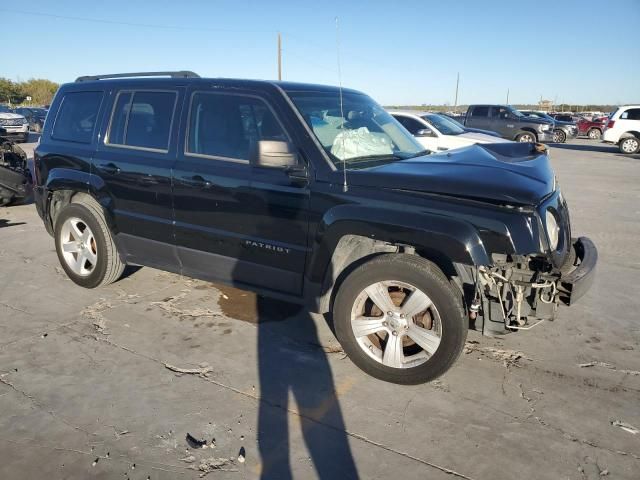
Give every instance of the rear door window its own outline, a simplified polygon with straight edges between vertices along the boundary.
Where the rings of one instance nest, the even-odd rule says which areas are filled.
[[[263,100],[254,96],[197,92],[192,97],[185,153],[194,155],[203,156],[219,157],[248,162],[251,146],[260,140],[280,140],[287,141],[288,137],[272,111]]]
[[[169,140],[176,106],[177,92],[159,91],[123,91],[118,94],[113,110],[106,144],[112,145],[166,152],[169,147]]]
[[[479,118],[477,117],[487,118],[489,115],[489,107],[487,106],[480,106],[474,108],[471,113],[471,117],[474,117]]]
[[[633,108],[627,110],[620,115],[620,119],[635,120],[640,120],[640,108]]]
[[[87,92],[73,92],[65,94],[57,114],[52,133],[52,139],[88,144],[92,141],[94,131],[99,109],[103,96],[103,92],[95,91]]]

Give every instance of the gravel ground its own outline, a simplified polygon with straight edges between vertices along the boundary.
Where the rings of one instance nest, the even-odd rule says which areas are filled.
[[[562,309],[558,320],[499,340],[484,338],[470,331],[468,346],[457,365],[438,382],[409,388],[383,383],[366,376],[345,359],[324,320],[287,304],[258,300],[252,294],[147,268],[138,269],[110,287],[86,291],[68,280],[59,266],[54,247],[32,205],[0,208],[0,479],[80,478],[189,479],[204,475],[220,479],[292,478],[359,478],[572,479],[640,479],[640,327],[638,323],[640,258],[637,247],[640,236],[640,156],[620,156],[615,148],[580,139],[551,149],[552,161],[572,212],[573,233],[592,237],[600,252],[599,274],[590,292],[573,307]],[[207,441],[207,448],[192,448],[186,440],[187,433]]]

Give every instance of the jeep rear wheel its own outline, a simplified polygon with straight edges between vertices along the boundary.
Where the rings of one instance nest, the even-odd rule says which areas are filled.
[[[521,133],[520,133],[516,136],[515,141],[525,143],[535,143],[537,140],[536,135],[530,132],[523,132]]]
[[[360,368],[369,374],[384,381],[401,384],[417,384],[431,381],[446,372],[458,357],[464,345],[468,328],[463,311],[460,294],[434,264],[416,255],[385,254],[377,257],[360,266],[347,277],[340,287],[334,303],[334,323],[337,337],[350,359]]]
[[[64,207],[56,219],[55,228],[55,244],[59,260],[68,277],[77,284],[86,288],[92,288],[114,282],[121,276],[125,265],[120,259],[100,206],[94,199],[83,199],[83,203],[72,203]]]
[[[595,140],[600,139],[601,135],[601,131],[600,130],[596,128],[593,128],[588,131],[588,137]]]
[[[628,154],[632,154],[637,153],[640,149],[640,140],[635,137],[627,137],[620,140],[619,145],[619,149],[621,153]]]

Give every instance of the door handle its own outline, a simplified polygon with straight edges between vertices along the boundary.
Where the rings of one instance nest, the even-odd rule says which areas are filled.
[[[199,175],[195,175],[190,177],[183,177],[184,181],[191,186],[204,189],[212,188],[212,183]]]
[[[106,164],[98,165],[98,169],[108,174],[112,174],[113,175],[118,174],[122,171],[121,170],[118,166],[111,162]]]

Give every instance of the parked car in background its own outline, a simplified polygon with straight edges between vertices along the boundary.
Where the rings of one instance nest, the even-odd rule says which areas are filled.
[[[26,118],[29,124],[29,130],[36,132],[41,132],[46,117],[47,111],[46,109],[37,107],[19,107],[14,109],[15,113],[22,115]]]
[[[462,122],[466,127],[487,129],[497,132],[504,138],[521,142],[541,142],[545,143],[554,141],[553,121],[542,118],[528,117],[509,105],[470,105]]]
[[[19,142],[27,142],[28,138],[28,122],[24,116],[14,113],[6,106],[0,104],[0,127],[4,129],[5,131],[2,138]]]
[[[467,132],[471,132],[480,133],[496,137],[502,138],[501,135],[496,132],[488,130],[476,128],[466,127],[464,124],[457,120],[461,115],[441,114],[461,128],[462,128]]]
[[[0,128],[0,161],[0,206],[6,206],[19,201],[23,200],[30,195],[32,186],[31,175],[28,165],[26,153],[16,144],[5,139],[6,133],[6,129]]]
[[[53,240],[62,267],[72,282],[89,289],[117,281],[127,263],[145,265],[255,291],[262,295],[305,304],[314,312],[331,314],[336,335],[350,359],[367,373],[385,381],[411,385],[432,380],[449,370],[462,351],[470,326],[488,335],[504,335],[558,316],[560,302],[570,306],[588,290],[595,276],[598,252],[589,238],[572,236],[569,211],[544,146],[507,142],[472,146],[441,154],[430,154],[403,126],[366,94],[345,88],[287,82],[202,78],[191,72],[152,73],[130,75],[167,78],[124,78],[126,74],[83,77],[58,89],[34,156],[36,208]]]
[[[588,137],[591,139],[597,140],[601,138],[604,129],[608,120],[608,117],[601,117],[597,118],[590,120],[586,118],[581,118],[577,123],[578,131],[578,135],[583,135]]]
[[[499,143],[509,141],[497,136],[474,132],[470,132],[460,126],[444,115],[434,113],[411,111],[388,111],[397,120],[427,149],[433,151],[441,151],[464,147],[475,144],[494,143]]]
[[[577,137],[578,133],[578,129],[576,124],[572,119],[572,115],[565,115],[557,114],[553,116],[541,111],[527,110],[519,110],[526,116],[546,119],[554,123],[553,131],[554,137],[553,141],[556,143],[565,143],[567,139],[572,139]],[[568,121],[561,120],[560,117],[565,118],[571,119]]]
[[[610,143],[617,144],[621,152],[625,154],[632,154],[640,152],[640,105],[628,105],[619,107],[609,118],[602,137],[605,143]]]

